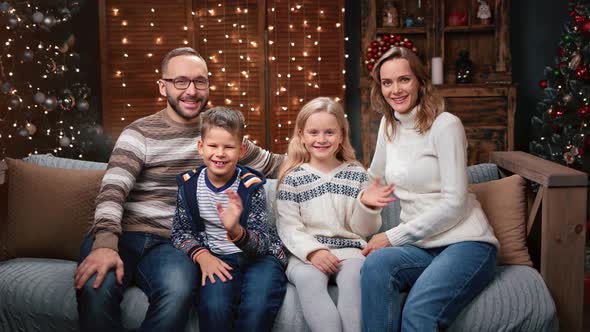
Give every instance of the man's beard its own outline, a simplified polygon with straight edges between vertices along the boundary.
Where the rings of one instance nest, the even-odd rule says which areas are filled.
[[[199,116],[202,111],[203,111],[207,104],[208,99],[205,99],[201,100],[201,104],[199,110],[194,114],[188,114],[184,112],[183,111],[178,104],[178,100],[168,95],[167,99],[168,103],[174,111],[175,113],[181,117],[186,120],[191,120]],[[193,100],[198,101],[196,98]]]

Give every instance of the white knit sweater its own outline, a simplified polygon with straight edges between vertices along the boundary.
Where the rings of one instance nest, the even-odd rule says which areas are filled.
[[[369,209],[361,203],[359,198],[361,193],[368,185],[368,175],[365,169],[358,165],[344,163],[328,174],[322,173],[308,164],[304,164],[296,168],[285,176],[278,188],[276,204],[277,210],[277,229],[280,237],[288,250],[301,261],[308,262],[307,256],[314,251],[321,249],[328,249],[340,259],[345,259],[362,256],[360,248],[366,246],[366,237],[377,232],[381,225],[380,209]]]
[[[499,244],[475,195],[467,191],[466,154],[466,142],[465,131],[459,118],[447,112],[441,113],[435,120],[430,130],[420,135],[415,128],[416,107],[411,112],[404,114],[395,113],[395,117],[399,120],[397,130],[393,141],[388,141],[384,132],[386,121],[382,118],[379,130],[376,149],[369,172],[372,177],[384,178],[386,182],[395,184],[395,194],[400,200],[401,208],[400,225],[385,232],[393,246],[412,244],[425,248],[438,247],[464,241],[478,241],[490,243],[498,248]]]

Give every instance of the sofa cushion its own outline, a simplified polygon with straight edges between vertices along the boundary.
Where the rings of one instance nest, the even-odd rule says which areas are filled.
[[[79,331],[73,279],[76,263],[62,260],[30,258],[17,258],[0,263],[0,331],[35,331],[40,330],[63,331]],[[539,273],[532,268],[525,266],[510,265],[498,267],[495,279],[461,313],[448,330],[453,331],[529,331],[534,332],[558,330],[555,305]],[[289,283],[283,304],[278,313],[273,331],[308,332],[294,286]],[[148,305],[146,295],[135,286],[125,291],[123,300],[121,304],[123,325],[128,328],[138,328],[145,315]],[[189,323],[184,331],[198,331],[197,316],[193,307],[189,319]],[[329,290],[334,300],[338,297],[335,286],[330,286]]]
[[[95,199],[98,193],[104,170],[86,170],[51,168],[30,164],[20,160],[8,159],[8,212],[6,222],[0,226],[5,254],[9,257],[38,257],[59,258],[77,260],[79,256],[79,246],[83,237],[94,217]]]
[[[500,244],[497,258],[499,264],[515,264],[533,266],[526,245],[526,218],[527,206],[525,188],[525,180],[517,174],[497,180],[470,185],[469,190],[475,194],[493,229],[496,237]]]

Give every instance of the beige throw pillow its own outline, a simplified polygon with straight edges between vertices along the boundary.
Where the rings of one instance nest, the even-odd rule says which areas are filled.
[[[105,170],[84,170],[51,168],[30,164],[19,160],[7,159],[8,167],[8,209],[6,222],[0,226],[0,232],[6,252],[9,257],[39,257],[78,260],[80,244],[94,217],[95,200],[100,188],[101,180]]]
[[[469,190],[475,194],[483,209],[489,221],[500,244],[500,248],[497,258],[498,264],[503,265],[508,264],[533,266],[526,245],[526,222],[527,208],[525,188],[525,181],[520,175],[513,175],[502,179],[476,184],[469,185]]]

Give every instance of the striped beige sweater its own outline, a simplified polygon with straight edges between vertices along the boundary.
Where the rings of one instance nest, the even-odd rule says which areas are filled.
[[[137,231],[146,232],[169,238],[175,209],[177,186],[175,180],[175,175],[185,170],[197,167],[203,164],[203,158],[198,154],[196,143],[199,136],[198,123],[186,124],[175,122],[163,110],[155,114],[139,119],[126,127],[118,139],[112,152],[96,203],[95,221],[91,229],[95,236],[93,249],[105,247],[117,250],[118,237],[124,231]],[[275,155],[247,141],[246,153],[240,164],[254,168],[271,177],[277,172],[283,159],[283,155]]]

